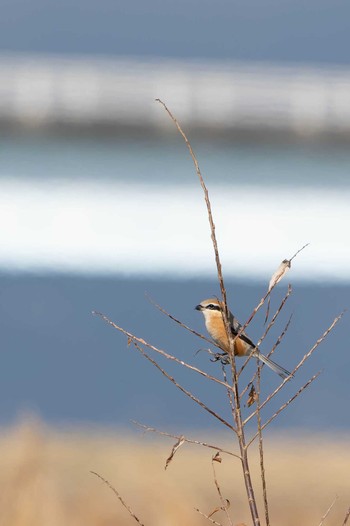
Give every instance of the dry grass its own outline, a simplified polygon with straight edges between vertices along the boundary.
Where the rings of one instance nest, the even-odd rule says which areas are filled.
[[[176,455],[168,470],[164,470],[165,461],[171,450],[172,442],[154,437],[142,437],[136,433],[132,439],[116,432],[79,430],[56,432],[37,424],[23,424],[1,433],[0,499],[0,524],[8,526],[104,526],[136,524],[107,486],[91,474],[90,470],[97,471],[114,485],[146,526],[190,524],[194,526],[210,523],[193,510],[195,506],[207,514],[220,504],[213,480],[210,451],[185,444]],[[345,440],[328,440],[317,437],[288,439],[275,437],[266,448],[266,462],[271,511],[271,522],[280,526],[317,525],[337,493],[339,497],[324,526],[341,525],[350,499],[350,450]],[[224,455],[222,464],[217,464],[216,471],[223,495],[231,501],[230,511],[234,524],[242,522],[250,525],[250,516],[243,487],[241,470],[237,460]],[[254,472],[255,484],[259,483],[260,472]],[[223,512],[218,512],[217,519],[225,523]],[[252,465],[258,465],[254,452]]]

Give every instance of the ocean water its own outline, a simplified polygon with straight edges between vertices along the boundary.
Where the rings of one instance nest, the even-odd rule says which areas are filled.
[[[219,293],[205,207],[191,159],[181,140],[122,141],[115,139],[20,137],[1,140],[0,185],[0,271],[0,301],[2,342],[1,395],[1,421],[8,422],[27,410],[36,412],[49,422],[85,422],[126,425],[132,418],[153,425],[181,428],[198,427],[217,429],[216,422],[191,403],[129,346],[124,338],[90,312],[100,310],[122,326],[198,366],[220,375],[218,364],[211,364],[205,354],[194,355],[204,343],[177,327],[151,306],[143,294],[147,292],[168,310],[197,330],[204,331],[202,319],[193,307],[203,298]],[[238,145],[192,141],[209,188],[231,308],[243,323],[264,293],[271,275],[282,259],[289,256],[306,243],[311,243],[293,262],[292,269],[274,293],[272,311],[276,309],[290,281],[295,291],[262,350],[268,352],[291,313],[292,325],[275,358],[287,368],[292,368],[343,309],[349,307],[350,153],[342,148],[310,146]],[[284,395],[275,400],[269,411],[274,411],[319,369],[323,373],[275,424],[280,427],[312,429],[348,429],[349,322],[347,313],[297,378],[290,382]],[[161,364],[187,387],[229,418],[225,393],[190,376],[188,372],[165,361]],[[248,329],[251,338],[257,340],[263,331],[263,312]],[[264,393],[278,385],[278,377],[264,370]]]
[[[222,379],[220,364],[211,363],[207,354],[195,352],[208,347],[206,343],[181,328],[155,309],[145,296],[145,292],[183,322],[200,332],[205,333],[202,317],[194,308],[201,300],[219,292],[216,282],[208,279],[184,280],[54,275],[7,275],[0,275],[1,351],[0,396],[0,423],[12,422],[23,412],[34,413],[50,423],[74,423],[129,426],[131,420],[180,432],[192,428],[204,428],[217,432],[222,428],[214,419],[181,393],[132,347],[128,346],[126,338],[92,313],[93,309],[102,312],[118,325],[162,349]],[[349,358],[349,314],[345,313],[343,318],[302,369],[263,413],[263,420],[270,416],[318,371],[322,371],[320,376],[275,422],[273,427],[280,430],[298,428],[309,431],[340,432],[350,429],[348,384]],[[350,287],[346,285],[327,285],[292,283],[294,292],[284,308],[279,320],[261,346],[262,352],[267,353],[293,313],[291,326],[273,359],[291,371],[344,308],[349,307]],[[225,390],[204,380],[180,366],[151,353],[171,376],[227,419],[231,419]],[[228,280],[226,284],[231,308],[242,322],[246,320],[266,290],[262,284]],[[280,377],[264,367],[262,381],[264,397],[279,385]],[[256,342],[263,332],[264,308],[247,330],[249,335]],[[285,292],[285,286],[279,286],[272,299],[271,312],[275,312]],[[256,369],[252,359],[242,380],[243,387]],[[244,406],[243,412],[248,415],[249,409]]]

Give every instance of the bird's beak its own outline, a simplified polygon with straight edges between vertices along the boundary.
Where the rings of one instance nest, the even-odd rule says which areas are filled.
[[[196,310],[200,311],[204,309],[203,308],[201,304],[200,304],[196,306],[195,309]]]

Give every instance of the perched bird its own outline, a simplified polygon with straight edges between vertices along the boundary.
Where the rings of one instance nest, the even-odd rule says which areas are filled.
[[[223,304],[215,298],[203,300],[195,309],[200,311],[204,314],[206,328],[208,332],[218,346],[227,354],[229,353],[229,341],[227,336],[223,319]],[[252,354],[265,364],[284,379],[290,377],[291,373],[262,354],[256,346],[247,336],[243,331],[240,336],[235,340],[234,347],[234,354],[240,357]],[[230,311],[229,314],[229,319],[231,330],[233,336],[237,335],[242,326]]]

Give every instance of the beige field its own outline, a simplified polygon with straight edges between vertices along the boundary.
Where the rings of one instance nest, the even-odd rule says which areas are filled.
[[[132,436],[108,430],[69,429],[56,431],[37,424],[22,424],[2,432],[0,436],[1,453],[0,462],[0,524],[5,526],[104,526],[136,524],[110,489],[89,471],[96,471],[111,482],[133,509],[145,526],[205,525],[211,523],[196,512],[195,507],[207,514],[220,504],[213,480],[211,461],[213,451],[192,445],[185,445],[178,452],[166,471],[163,466],[174,441],[153,435],[144,436],[136,430]],[[345,439],[331,440],[318,436],[291,439],[290,434],[288,439],[281,437],[270,438],[266,447],[266,463],[272,526],[316,526],[336,495],[339,497],[324,525],[342,526],[345,514],[350,502],[350,448]],[[223,496],[231,501],[230,513],[234,524],[244,523],[251,524],[244,494],[239,460],[223,455],[223,462],[215,465]],[[222,443],[219,437],[209,437],[197,432],[192,437],[206,439],[214,443]],[[212,518],[227,525],[224,514],[220,511]],[[258,492],[258,473],[253,469]]]

